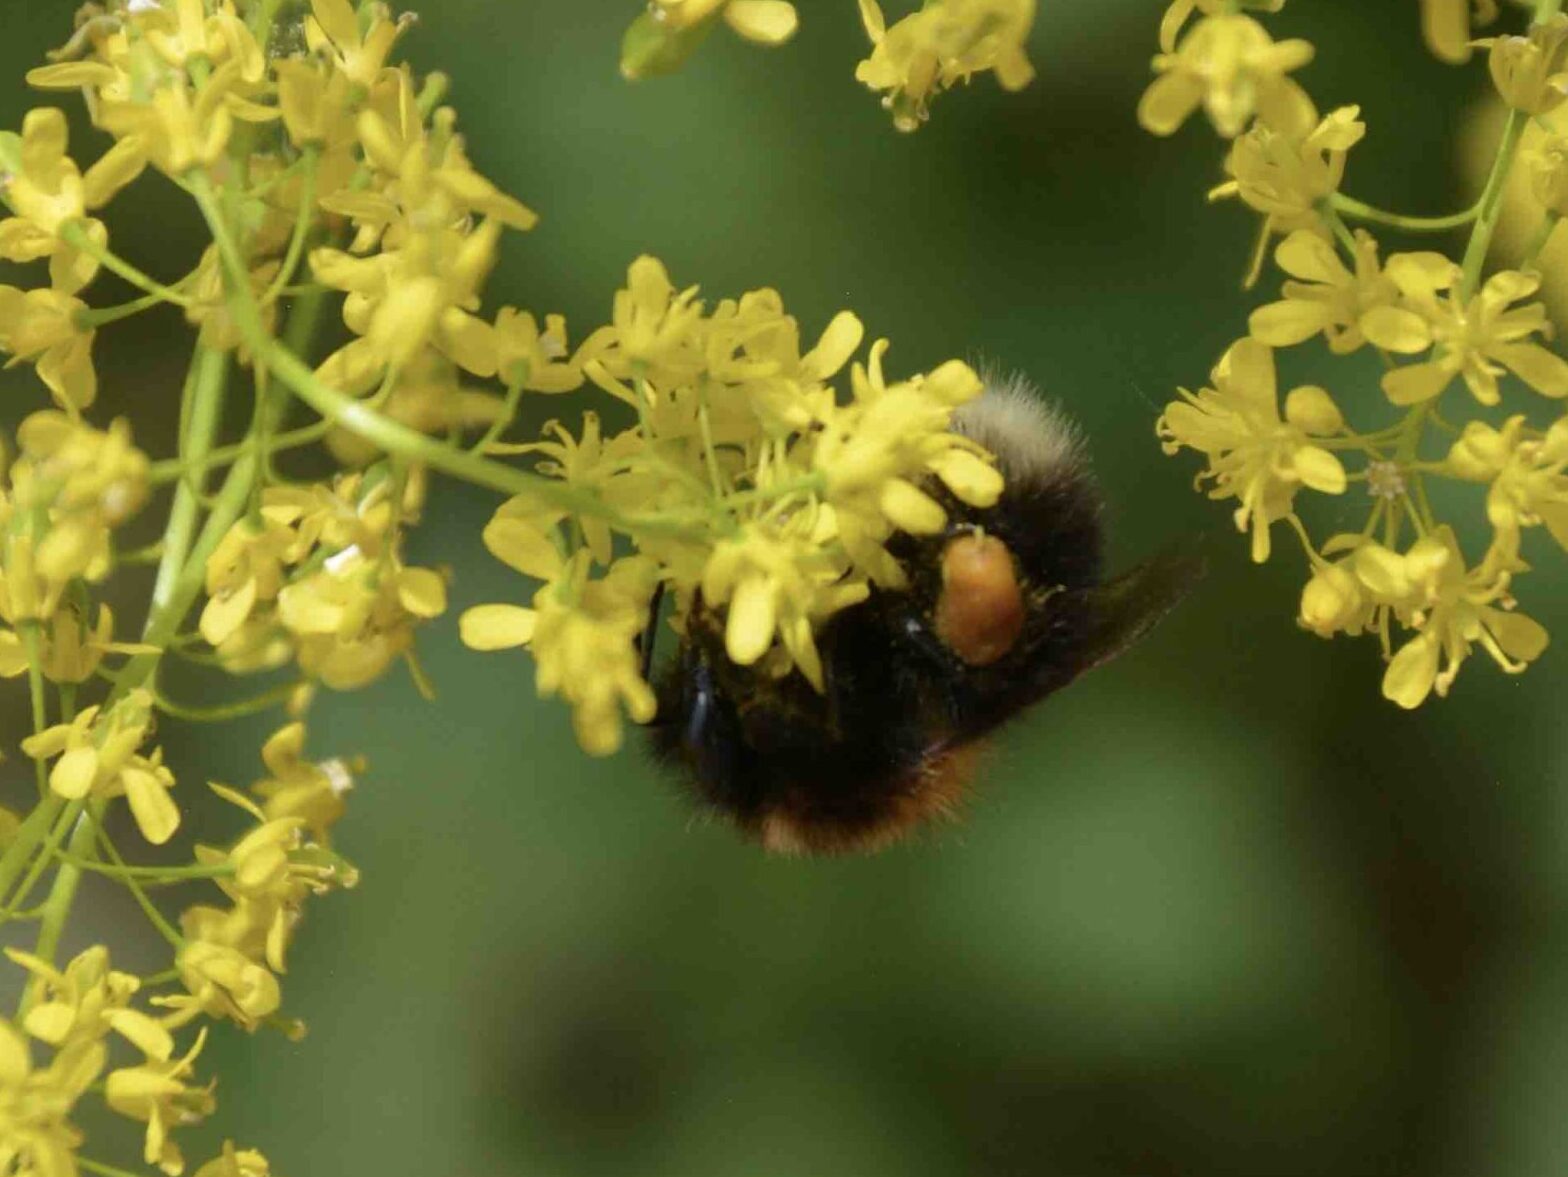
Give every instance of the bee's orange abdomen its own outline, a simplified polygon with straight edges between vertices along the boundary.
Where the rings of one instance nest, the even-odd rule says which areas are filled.
[[[935,609],[934,624],[936,634],[963,662],[974,667],[992,664],[1007,654],[1018,640],[1025,622],[1025,605],[1012,554],[1001,540],[979,532],[954,538],[944,549],[941,568],[942,590]]]

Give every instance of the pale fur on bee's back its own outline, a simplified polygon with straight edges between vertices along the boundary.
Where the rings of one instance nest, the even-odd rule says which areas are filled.
[[[952,417],[952,429],[976,442],[994,454],[1004,476],[1010,483],[1043,485],[1058,481],[1062,476],[1082,469],[1087,464],[1082,437],[1076,425],[1058,408],[1044,399],[1030,381],[1020,373],[1004,378],[988,371],[984,376],[985,389],[980,396],[956,409]]]

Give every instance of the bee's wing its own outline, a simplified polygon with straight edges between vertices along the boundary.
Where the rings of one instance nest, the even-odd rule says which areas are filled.
[[[1089,670],[1115,658],[1142,638],[1190,592],[1204,573],[1205,563],[1199,555],[1169,549],[1112,580],[1083,591],[1083,618],[1086,628],[1079,651],[1078,671]]]

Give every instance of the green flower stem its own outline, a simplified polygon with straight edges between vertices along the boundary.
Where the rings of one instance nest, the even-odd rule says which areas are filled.
[[[1453,214],[1431,217],[1402,215],[1382,210],[1350,197],[1336,193],[1331,198],[1332,205],[1339,213],[1361,220],[1415,232],[1439,232],[1461,227],[1475,221],[1480,211],[1479,202],[1469,208]]]
[[[122,259],[116,254],[92,240],[76,222],[61,227],[58,236],[67,244],[94,258],[103,266],[138,288],[160,300],[182,306],[190,306],[194,300],[171,287],[156,281]]]
[[[174,481],[183,477],[229,463],[258,447],[248,440],[213,449],[198,459],[174,458],[151,463],[149,467],[149,482],[156,485]],[[324,438],[333,428],[334,422],[323,421],[271,437],[261,449],[269,455],[315,443]],[[121,560],[129,557],[122,555]]]
[[[48,964],[52,964],[82,875],[80,870],[67,864],[61,864],[43,906],[38,937],[32,954]],[[90,807],[101,807],[104,802],[99,800],[84,808],[79,801],[67,852],[80,858],[90,854],[94,836],[94,825],[85,810]],[[36,979],[26,985],[18,1007],[16,1020],[20,1023],[32,1005],[38,986]]]
[[[159,688],[154,675],[152,687],[154,701],[158,709],[174,718],[190,722],[222,722],[254,715],[284,703],[300,688],[301,681],[286,683],[252,697],[219,705],[204,707],[181,704],[167,697]]]
[[[228,861],[214,864],[193,863],[185,866],[114,866],[89,858],[77,858],[62,850],[56,856],[59,860],[67,861],[83,869],[118,879],[131,878],[153,882],[174,882],[225,877],[234,873],[234,864]]]
[[[14,838],[0,857],[0,896],[6,895],[19,874],[23,871],[49,833],[67,803],[66,799],[50,792],[32,809],[17,829]]]
[[[34,735],[41,733],[48,725],[42,657],[40,627],[38,621],[27,621],[18,626],[28,660],[28,672],[33,730]],[[35,764],[39,799],[48,794],[47,769],[42,759],[36,759]]]
[[[302,157],[302,179],[299,209],[284,260],[273,281],[261,297],[263,306],[277,299],[292,281],[303,255],[305,245],[314,222],[312,215],[315,208],[318,171],[319,148],[308,146]]]
[[[178,931],[172,926],[152,902],[129,869],[111,840],[98,822],[94,813],[90,810],[88,816],[88,823],[99,844],[120,871],[118,880],[128,888],[150,922],[177,952],[184,948],[185,941]]]
[[[484,454],[492,444],[498,441],[507,428],[514,422],[524,387],[522,382],[526,377],[526,367],[508,387],[500,413],[477,442],[471,448],[471,453]]]
[[[1459,293],[1461,298],[1467,300],[1473,295],[1479,283],[1486,256],[1501,213],[1501,199],[1527,118],[1520,110],[1510,110],[1498,151],[1478,204],[1478,215],[1463,257]]]
[[[148,294],[131,301],[113,306],[101,308],[90,308],[77,312],[73,320],[78,329],[85,330],[95,329],[131,317],[166,301],[160,294]]]
[[[190,178],[190,188],[217,243],[228,280],[228,295],[235,322],[258,363],[266,365],[296,396],[321,415],[384,451],[427,466],[465,482],[512,495],[524,494],[576,514],[600,518],[624,531],[698,537],[698,530],[663,518],[624,517],[595,494],[502,464],[442,443],[368,408],[361,402],[325,384],[293,351],[279,345],[266,329],[249,286],[245,262],[225,224],[207,176],[198,173]]]
[[[157,572],[143,641],[160,649],[134,656],[126,663],[103,706],[105,711],[152,676],[164,647],[189,610],[203,582],[205,559],[242,508],[254,473],[254,461],[241,461],[232,469],[194,546],[191,538],[199,511],[200,481],[183,480],[176,490],[163,540],[164,550]],[[192,377],[187,381],[181,447],[185,454],[198,457],[208,451],[219,424],[227,358],[198,344],[192,356]],[[43,908],[35,956],[52,963],[83,872],[69,860],[60,865]],[[93,858],[95,822],[107,800],[91,801],[85,819],[78,819],[67,850],[72,859]],[[24,992],[23,1011],[34,990],[29,985]]]
[[[57,855],[59,845],[71,829],[84,803],[79,799],[68,806],[58,820],[51,827],[30,867],[4,909],[0,909],[0,925],[17,916],[19,906],[28,900],[36,883]],[[42,914],[42,906],[38,910]]]
[[[202,459],[210,449],[219,424],[227,369],[227,356],[198,343],[194,350],[182,413],[187,420],[180,437],[181,459]],[[199,500],[205,489],[202,472],[193,470],[177,486],[163,540],[163,551],[157,570],[150,608],[149,621],[167,606],[176,581],[186,561],[200,508]]]

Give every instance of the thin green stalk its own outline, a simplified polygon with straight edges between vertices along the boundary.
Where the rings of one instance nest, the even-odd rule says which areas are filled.
[[[32,954],[49,965],[53,963],[60,939],[82,875],[81,870],[63,863],[57,871],[43,907],[39,932]],[[78,813],[68,846],[68,853],[80,857],[90,854],[95,828],[84,809]],[[39,987],[36,981],[26,984],[17,1012],[17,1021],[22,1021],[31,1006]]]
[[[303,255],[305,245],[312,227],[316,198],[318,148],[308,145],[303,156],[303,170],[300,203],[292,233],[283,262],[273,281],[262,296],[261,303],[265,305],[277,299],[292,281]]]
[[[27,621],[18,626],[28,660],[28,672],[33,734],[37,735],[48,727],[47,708],[43,671],[40,627],[38,621]],[[43,759],[35,759],[37,791],[41,800],[48,792],[47,771]]]
[[[254,715],[285,703],[300,688],[301,682],[285,683],[252,697],[223,704],[206,707],[181,704],[167,697],[158,687],[154,676],[152,689],[155,704],[159,710],[177,719],[192,722],[221,722]]]
[[[248,440],[213,449],[200,459],[188,461],[177,458],[154,462],[149,465],[149,482],[154,485],[170,482],[183,477],[188,471],[193,473],[208,470],[231,462],[258,447]],[[274,436],[262,447],[268,455],[315,443],[325,437],[335,424],[330,421],[323,421]]]
[[[1487,253],[1501,213],[1503,192],[1527,118],[1522,111],[1510,110],[1495,160],[1478,203],[1478,215],[1461,263],[1462,275],[1459,291],[1461,299],[1469,300],[1477,288]]]
[[[15,894],[10,897],[5,908],[0,909],[0,924],[16,917],[18,906],[26,902],[37,882],[58,854],[58,847],[73,826],[85,803],[84,799],[78,799],[68,805],[58,821],[52,825],[28,871],[17,887]]]
[[[61,240],[93,258],[106,268],[134,286],[162,301],[185,307],[189,306],[196,300],[150,277],[89,237],[77,223],[62,226],[58,233]]]
[[[0,857],[0,896],[7,895],[17,877],[26,867],[41,843],[46,839],[55,821],[67,804],[66,799],[49,791],[29,813],[17,829],[12,840]]]
[[[167,301],[160,294],[146,294],[136,299],[112,306],[101,308],[87,308],[77,312],[72,322],[81,330],[95,329],[133,316]]]
[[[90,858],[77,858],[62,850],[56,857],[82,869],[119,879],[128,877],[151,882],[194,881],[228,876],[234,873],[234,864],[228,861],[214,864],[194,864],[178,867],[146,866],[113,866]]]
[[[178,951],[184,947],[184,938],[167,920],[152,902],[129,869],[108,835],[98,822],[95,815],[89,810],[88,820],[100,845],[121,873],[117,880],[125,885],[156,930]]]
[[[1333,207],[1339,212],[1356,219],[1415,232],[1438,232],[1462,227],[1474,221],[1480,210],[1479,202],[1466,209],[1456,213],[1438,216],[1410,216],[1386,211],[1336,192],[1331,199]]]
[[[189,425],[180,440],[182,460],[202,458],[210,449],[221,418],[221,404],[227,368],[227,356],[197,343],[192,360],[192,380],[188,383]],[[199,497],[205,489],[201,472],[194,472],[180,482],[176,490],[163,540],[163,552],[156,575],[149,615],[149,624],[168,605],[174,584],[185,563],[200,508]]]

